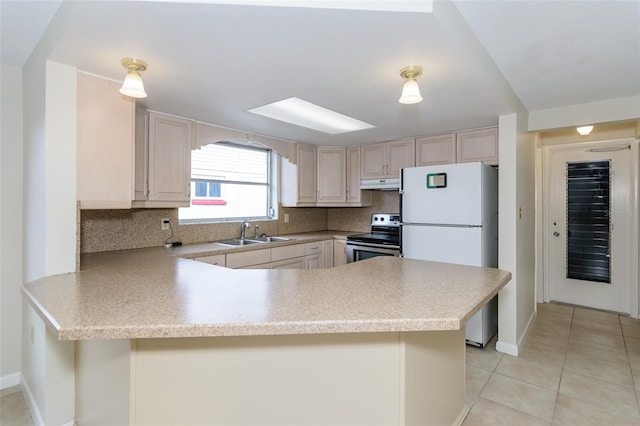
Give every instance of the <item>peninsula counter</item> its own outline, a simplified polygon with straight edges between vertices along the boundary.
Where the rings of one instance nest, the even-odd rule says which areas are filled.
[[[465,322],[510,281],[511,274],[501,270],[387,257],[380,257],[325,270],[231,270],[173,256],[170,250],[160,248],[85,255],[81,272],[48,277],[24,285],[23,294],[59,340],[76,340],[76,421],[80,424],[324,424],[459,424],[465,417]]]

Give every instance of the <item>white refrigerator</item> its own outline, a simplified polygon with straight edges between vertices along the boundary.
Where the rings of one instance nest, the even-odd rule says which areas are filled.
[[[426,260],[476,266],[497,267],[498,229],[498,178],[496,170],[479,162],[436,166],[405,168],[401,170],[400,193],[401,239],[401,255],[406,258]],[[484,347],[497,332],[497,296],[469,320],[466,326],[466,339],[469,344]]]

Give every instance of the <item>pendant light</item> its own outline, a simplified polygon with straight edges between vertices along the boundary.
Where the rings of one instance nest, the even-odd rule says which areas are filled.
[[[420,76],[423,69],[419,66],[410,66],[404,68],[400,71],[400,75],[405,81],[399,102],[403,104],[413,104],[421,102],[423,99],[420,93],[419,87],[416,78]]]
[[[135,58],[128,58],[122,58],[122,66],[128,70],[128,72],[125,78],[122,86],[119,91],[124,95],[136,98],[143,98],[147,97],[140,72],[147,69],[147,64],[142,60]]]

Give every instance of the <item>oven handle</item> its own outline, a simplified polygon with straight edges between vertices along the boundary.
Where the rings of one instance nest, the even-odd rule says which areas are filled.
[[[400,247],[395,245],[383,245],[379,244],[351,241],[347,240],[346,246],[359,247],[367,247],[380,249],[385,250],[387,249],[392,250],[399,250]]]

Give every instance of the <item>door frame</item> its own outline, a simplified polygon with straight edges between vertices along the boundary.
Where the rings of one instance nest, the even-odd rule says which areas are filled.
[[[540,249],[537,254],[543,255],[537,271],[541,276],[537,280],[537,294],[536,301],[541,302],[550,302],[551,273],[549,268],[550,262],[551,227],[550,222],[551,209],[550,202],[551,189],[550,172],[550,160],[552,152],[571,151],[582,151],[586,149],[615,147],[620,145],[629,144],[631,160],[629,173],[631,184],[631,190],[630,205],[636,219],[630,221],[630,228],[631,236],[629,243],[630,260],[628,267],[628,272],[630,279],[628,290],[630,302],[630,316],[634,318],[640,318],[639,305],[640,284],[638,264],[640,260],[639,255],[639,238],[638,234],[640,218],[638,218],[640,192],[640,181],[639,166],[640,160],[639,140],[632,138],[623,138],[618,139],[557,145],[547,145],[541,147],[541,157],[537,156],[541,163],[537,169],[540,173],[536,181],[541,190],[537,191],[539,197],[536,203],[538,212],[541,212],[542,219],[539,224],[537,239]]]

